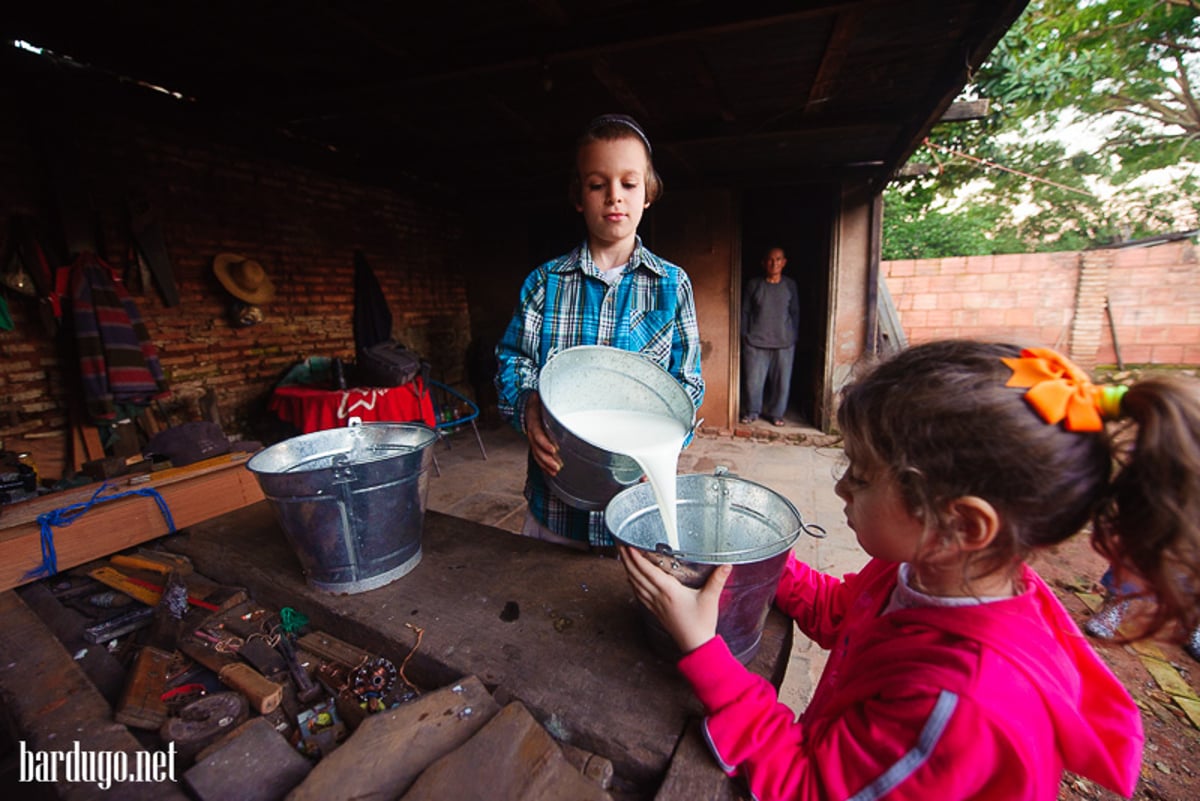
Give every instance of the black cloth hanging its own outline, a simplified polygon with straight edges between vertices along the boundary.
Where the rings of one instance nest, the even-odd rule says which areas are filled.
[[[354,304],[352,324],[355,342],[356,354],[361,354],[369,347],[391,339],[392,316],[379,283],[361,250],[356,250],[354,254]]]

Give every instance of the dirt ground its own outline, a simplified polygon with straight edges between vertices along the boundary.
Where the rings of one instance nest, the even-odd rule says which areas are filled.
[[[1141,648],[1092,640],[1095,649],[1128,689],[1141,710],[1146,739],[1141,775],[1133,798],[1161,801],[1192,801],[1200,797],[1200,732],[1175,698],[1190,690],[1200,696],[1200,665],[1177,644],[1158,637]],[[1051,584],[1066,607],[1081,625],[1091,614],[1084,595],[1101,592],[1098,580],[1105,568],[1106,562],[1093,552],[1085,536],[1079,536],[1032,562],[1034,567]],[[1106,801],[1122,798],[1086,779],[1068,774],[1060,790],[1059,801]],[[1154,665],[1161,675],[1157,680],[1148,668],[1146,660],[1161,655],[1183,682],[1164,688],[1162,676],[1171,679],[1172,673],[1160,663]]]

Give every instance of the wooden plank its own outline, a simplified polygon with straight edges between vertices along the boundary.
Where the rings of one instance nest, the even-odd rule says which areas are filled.
[[[58,640],[13,591],[0,592],[0,692],[4,696],[17,738],[32,752],[69,751],[76,741],[83,752],[125,752],[130,767],[137,763],[136,754],[144,750],[127,728],[113,723],[111,708]],[[88,801],[118,797],[135,800],[187,801],[184,793],[171,781],[121,783],[103,790],[94,782],[68,782],[60,780],[54,787],[58,798],[68,801]]]
[[[73,423],[70,427],[71,440],[70,451],[72,470],[72,474],[79,472],[84,464],[88,461],[88,451],[80,427]]]
[[[225,801],[236,798],[242,801],[277,801],[283,798],[306,777],[312,767],[311,762],[303,756],[263,717],[253,717],[215,746],[207,756],[183,774],[184,783],[200,801]]]
[[[120,697],[126,684],[127,670],[118,659],[104,647],[96,647],[85,638],[84,629],[95,622],[74,608],[66,606],[53,594],[43,582],[35,582],[20,589],[17,594],[30,610],[36,614],[51,633],[57,638],[108,703],[115,704]]]
[[[566,759],[557,743],[518,700],[507,705],[466,742],[425,769],[407,792],[400,797],[401,801],[441,801],[445,799],[520,799],[524,801],[612,801],[612,796],[586,778]]]
[[[191,558],[196,570],[222,583],[247,587],[258,603],[274,607],[291,606],[309,617],[315,629],[329,631],[405,667],[406,676],[419,687],[442,686],[473,674],[498,695],[521,701],[556,738],[609,759],[615,768],[614,791],[654,788],[665,773],[687,723],[703,711],[673,663],[655,655],[645,636],[638,607],[620,563],[434,512],[424,515],[421,561],[411,573],[379,589],[351,595],[334,595],[308,586],[297,558],[281,531],[271,505],[265,502],[200,523],[167,544]],[[793,628],[789,618],[772,609],[751,669],[778,685],[788,662]]]
[[[227,455],[188,467],[165,471],[136,486],[153,488],[161,495],[170,511],[178,530],[257,502],[264,497],[256,479],[244,466],[245,454],[236,457]],[[58,570],[62,571],[159,537],[169,532],[166,520],[153,497],[129,496],[97,505],[78,517],[69,526],[53,528]],[[42,564],[41,535],[37,515],[89,500],[100,486],[92,486],[50,495],[6,507],[3,526],[0,530],[0,590],[10,589],[33,580],[25,575]]]
[[[64,476],[69,455],[67,450],[71,440],[67,429],[60,429],[55,431],[30,433],[23,436],[14,436],[6,440],[6,447],[17,452],[29,452],[37,468],[40,485],[45,486],[52,484]]]
[[[143,646],[138,655],[129,673],[124,691],[114,710],[114,720],[129,726],[157,731],[167,718],[168,710],[162,696],[166,688],[167,675],[173,654],[150,646]]]
[[[80,429],[82,440],[87,458],[87,461],[95,460],[104,458],[105,452],[100,437],[98,429],[94,426],[86,423],[80,423]]]
[[[118,477],[108,482],[114,492],[146,487],[151,487],[161,492],[164,486],[189,480],[211,473],[243,466],[249,455],[244,453],[225,454],[178,468],[171,468],[148,474]],[[23,524],[36,522],[39,515],[64,507],[87,502],[100,487],[101,483],[93,483],[57,492],[5,506],[0,521],[0,540],[13,535],[10,530]]]
[[[320,761],[300,786],[288,797],[289,801],[325,801],[329,799],[394,799],[404,793],[428,766],[468,741],[499,712],[500,707],[476,677],[467,677],[462,681],[431,692],[391,710],[368,716],[347,741]]]
[[[990,114],[990,98],[971,101],[955,101],[947,108],[940,119],[941,122],[954,122],[983,119]]]
[[[364,650],[343,642],[324,632],[311,632],[299,638],[296,645],[303,650],[324,660],[338,663],[348,668],[353,669],[371,659],[371,654]]]
[[[654,801],[690,801],[701,798],[710,801],[740,801],[749,798],[741,781],[728,779],[715,760],[704,738],[701,721],[696,719],[690,722],[671,763],[668,774],[654,797]]]

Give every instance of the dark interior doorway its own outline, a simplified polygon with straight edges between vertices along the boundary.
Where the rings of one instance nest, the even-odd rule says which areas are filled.
[[[762,258],[769,248],[780,247],[786,252],[787,264],[783,274],[797,281],[801,306],[801,319],[786,417],[790,421],[811,425],[815,419],[824,377],[830,278],[830,239],[834,217],[835,191],[831,185],[813,185],[749,189],[743,194],[741,214],[742,240],[742,291],[748,279],[763,274]],[[744,381],[740,391],[739,410],[745,407]]]

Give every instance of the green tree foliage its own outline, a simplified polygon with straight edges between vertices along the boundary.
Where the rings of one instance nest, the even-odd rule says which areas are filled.
[[[1200,204],[1200,0],[1034,0],[1006,35],[968,86],[968,94],[991,101],[991,114],[983,121],[940,124],[911,161],[927,165],[927,171],[915,179],[894,182],[885,193],[885,259],[1073,249],[1173,231],[1196,225]],[[1099,134],[1099,144],[1083,150],[1052,135],[1070,121]],[[1152,184],[1139,180],[1156,169]],[[951,254],[944,248],[970,248]]]

